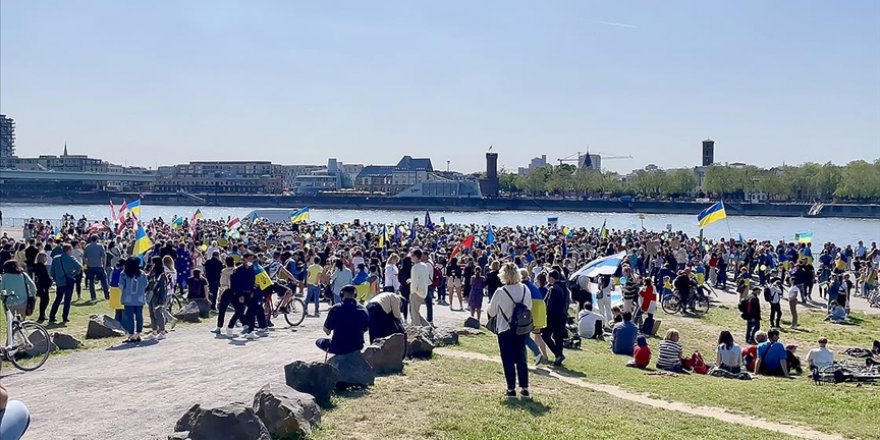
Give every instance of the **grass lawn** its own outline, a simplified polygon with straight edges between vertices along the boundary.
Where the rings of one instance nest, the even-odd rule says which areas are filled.
[[[584,340],[581,351],[566,350],[566,369],[587,375],[585,380],[616,385],[629,390],[646,393],[664,399],[698,405],[715,406],[777,422],[794,423],[820,430],[860,438],[874,437],[880,424],[880,386],[828,385],[817,387],[804,377],[790,379],[759,377],[751,381],[728,380],[698,375],[686,375],[675,377],[647,376],[645,372],[625,367],[628,357],[610,354],[609,342]],[[661,311],[657,317],[663,320],[661,334],[673,326],[680,331],[685,353],[701,350],[707,362],[714,363],[714,349],[719,331],[726,328],[731,330],[739,343],[743,341],[745,327],[737,312],[731,309],[713,308],[708,316],[702,319],[686,318],[666,315]],[[850,346],[870,346],[868,335],[880,335],[880,318],[865,316],[859,326],[842,326],[824,322],[820,313],[802,314],[800,331],[788,331],[780,338],[783,343],[798,342],[800,355],[804,358],[808,349],[816,346],[815,341],[819,335],[828,335],[830,342],[828,347],[838,352]],[[497,343],[493,335],[461,338],[461,346],[454,349],[497,355]],[[651,338],[649,342],[656,358],[659,339]]]
[[[414,439],[498,440],[539,439],[557,440],[594,438],[601,439],[720,439],[789,438],[776,433],[653,408],[565,384],[558,380],[532,375],[530,387],[534,397],[533,401],[509,400],[501,396],[505,387],[500,364],[435,356],[434,360],[412,362],[407,365],[405,375],[379,378],[374,387],[365,392],[351,393],[337,399],[335,408],[323,414],[321,428],[311,436],[315,440],[360,439],[364,440],[393,439],[397,440]]]

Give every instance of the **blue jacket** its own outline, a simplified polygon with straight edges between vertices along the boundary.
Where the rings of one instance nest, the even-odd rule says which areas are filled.
[[[82,272],[82,266],[71,256],[63,252],[62,254],[54,258],[51,264],[50,275],[54,280],[58,287],[65,287],[69,284],[67,279],[73,279],[78,274]]]
[[[635,325],[630,321],[625,321],[615,325],[612,331],[613,342],[612,345],[612,351],[614,354],[633,355],[634,346],[636,342],[638,331]]]
[[[146,289],[148,281],[145,275],[141,272],[135,277],[130,277],[124,273],[120,275],[121,303],[126,306],[143,306],[145,303]]]

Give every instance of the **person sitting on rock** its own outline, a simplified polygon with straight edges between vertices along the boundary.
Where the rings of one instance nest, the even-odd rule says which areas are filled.
[[[331,338],[319,338],[315,344],[323,351],[337,355],[345,354],[362,350],[364,346],[364,334],[369,328],[369,316],[365,308],[356,301],[356,287],[350,284],[343,287],[340,292],[342,300],[330,309],[323,328],[327,336],[332,334]]]
[[[385,292],[377,295],[368,301],[366,306],[366,310],[369,316],[369,337],[371,341],[389,336],[396,333],[405,333],[402,326],[401,307],[401,298],[398,294],[391,292]]]

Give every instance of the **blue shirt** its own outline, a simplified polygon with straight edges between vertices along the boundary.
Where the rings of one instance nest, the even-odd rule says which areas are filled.
[[[625,321],[615,325],[612,331],[613,342],[612,345],[612,352],[615,354],[632,355],[638,334],[638,331],[635,325],[630,321]]]
[[[335,354],[345,354],[363,349],[364,343],[364,334],[369,328],[369,316],[365,308],[353,299],[345,299],[340,303],[334,305],[329,311],[324,327],[333,332],[330,345],[329,352]]]
[[[775,372],[781,372],[781,361],[786,359],[786,352],[782,344],[777,341],[772,343],[768,341],[758,345],[757,350],[757,356],[762,362],[762,368],[768,371]]]

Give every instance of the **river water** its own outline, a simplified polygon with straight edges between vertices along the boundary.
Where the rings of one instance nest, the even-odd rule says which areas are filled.
[[[742,217],[734,216],[708,226],[703,233],[708,238],[736,238],[741,234],[746,239],[794,241],[794,233],[812,232],[814,243],[834,242],[839,245],[856,243],[860,239],[867,245],[875,241],[880,242],[880,220],[860,219],[836,219],[757,217]],[[695,235],[699,233],[695,215],[668,215],[646,214],[642,220],[638,214],[604,213],[498,211],[478,212],[438,212],[430,212],[433,221],[482,225],[489,223],[500,226],[523,226],[546,225],[548,217],[558,217],[558,227],[599,227],[606,221],[608,229],[642,228],[658,231],[670,226],[673,230]],[[5,225],[15,218],[33,218],[60,219],[65,212],[79,217],[83,215],[90,219],[102,219],[109,216],[108,205],[53,205],[0,203]],[[342,210],[336,209],[310,209],[311,221],[347,222],[356,219],[363,221],[390,223],[408,221],[418,218],[421,223],[425,215],[425,211]],[[145,218],[163,217],[167,221],[175,215],[189,217],[199,207],[206,218],[245,217],[253,208],[177,206],[143,206],[141,216]]]

